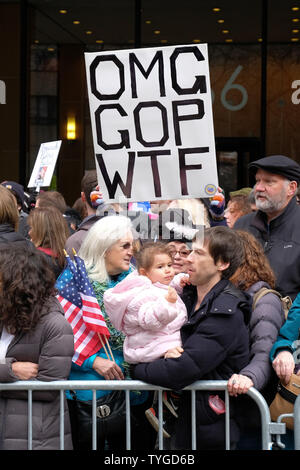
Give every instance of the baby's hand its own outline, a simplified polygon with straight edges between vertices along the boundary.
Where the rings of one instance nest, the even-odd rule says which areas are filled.
[[[177,293],[175,289],[169,286],[168,288],[168,292],[165,297],[168,302],[172,303],[176,303],[178,297]]]
[[[187,274],[186,276],[182,277],[179,282],[181,287],[183,288],[186,286],[184,285],[188,285],[190,284],[189,277]]]

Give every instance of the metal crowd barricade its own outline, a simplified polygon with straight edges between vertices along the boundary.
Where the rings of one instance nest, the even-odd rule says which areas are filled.
[[[96,405],[96,390],[125,390],[126,400],[126,449],[131,450],[131,431],[130,408],[130,391],[139,390],[158,390],[158,417],[159,421],[158,442],[158,450],[163,450],[162,391],[166,389],[161,387],[134,380],[118,381],[102,381],[55,381],[51,382],[33,381],[20,381],[12,383],[0,383],[0,391],[19,390],[28,390],[28,449],[32,451],[32,409],[33,403],[32,396],[32,392],[38,390],[56,390],[60,391],[60,450],[64,450],[64,392],[67,390],[93,390],[92,409],[92,449],[97,450]],[[230,450],[230,412],[229,395],[227,391],[227,381],[198,381],[183,389],[191,391],[191,450],[197,450],[196,421],[196,391],[199,390],[225,391],[225,400],[226,412],[225,416],[226,446],[226,450]],[[271,423],[269,408],[264,398],[257,390],[252,387],[247,393],[256,403],[259,409],[261,417],[262,446],[262,450],[270,450],[272,444],[271,435],[282,432],[276,423]],[[295,412],[299,413],[300,403],[298,398],[295,405]],[[298,437],[298,444],[300,449],[300,441],[299,430],[297,427]]]
[[[300,395],[298,395],[295,402],[294,407],[294,436],[295,450],[300,450]]]

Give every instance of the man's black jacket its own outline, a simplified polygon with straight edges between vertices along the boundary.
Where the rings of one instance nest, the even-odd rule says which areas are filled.
[[[237,373],[249,363],[249,335],[247,325],[251,310],[247,295],[234,288],[228,280],[220,280],[211,290],[203,300],[198,311],[192,311],[197,299],[197,291],[195,286],[186,286],[183,291],[182,298],[187,308],[188,320],[181,328],[182,347],[184,351],[180,357],[175,359],[159,359],[151,363],[138,364],[133,371],[134,378],[153,384],[176,390],[180,390],[198,380],[228,380],[233,373]],[[224,415],[217,415],[208,405],[208,393],[202,392],[197,392],[197,403],[196,407],[197,419],[197,446],[217,448],[224,444]],[[178,421],[178,436],[177,442],[178,448],[188,448],[190,444],[188,436],[190,429],[190,418],[189,405],[190,391],[183,395],[180,407],[180,415]],[[231,433],[232,440],[238,437],[233,429]],[[203,424],[205,429],[201,429]]]
[[[300,291],[300,206],[297,204],[295,196],[290,202],[282,213],[268,224],[266,214],[260,210],[256,212],[246,215],[238,219],[234,225],[234,229],[243,230],[252,233],[261,244],[275,274],[276,278],[276,284],[275,288],[283,295],[288,295],[294,300],[296,296]]]

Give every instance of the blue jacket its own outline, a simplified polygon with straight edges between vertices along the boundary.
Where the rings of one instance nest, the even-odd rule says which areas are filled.
[[[295,299],[290,310],[289,311],[288,316],[285,322],[281,328],[278,335],[277,339],[272,348],[270,352],[270,358],[272,362],[278,353],[282,350],[287,350],[293,353],[297,348],[297,344],[293,344],[293,342],[299,339],[300,329],[300,292]]]
[[[181,335],[184,351],[180,357],[175,359],[159,359],[151,363],[138,364],[134,369],[134,378],[147,382],[176,390],[180,390],[198,380],[227,380],[234,373],[246,366],[249,361],[249,333],[246,324],[249,320],[251,309],[248,296],[237,289],[227,280],[220,280],[211,290],[203,300],[198,311],[193,311],[197,300],[197,289],[193,286],[186,286],[183,291],[182,298],[187,308],[188,316],[188,321],[181,329]],[[213,392],[196,392],[197,433],[197,448],[225,448],[224,415],[218,415],[208,406],[208,397]],[[189,449],[191,444],[190,435],[190,392],[183,392],[180,404],[180,410],[176,430],[176,449]],[[233,420],[234,412],[230,413],[232,418],[231,439],[235,443],[239,436],[237,425]]]

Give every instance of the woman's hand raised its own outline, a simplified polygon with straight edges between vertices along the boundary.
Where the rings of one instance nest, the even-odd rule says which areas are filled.
[[[93,368],[97,373],[105,378],[105,380],[123,380],[124,376],[122,371],[120,367],[114,362],[110,360],[97,356],[93,364]]]

